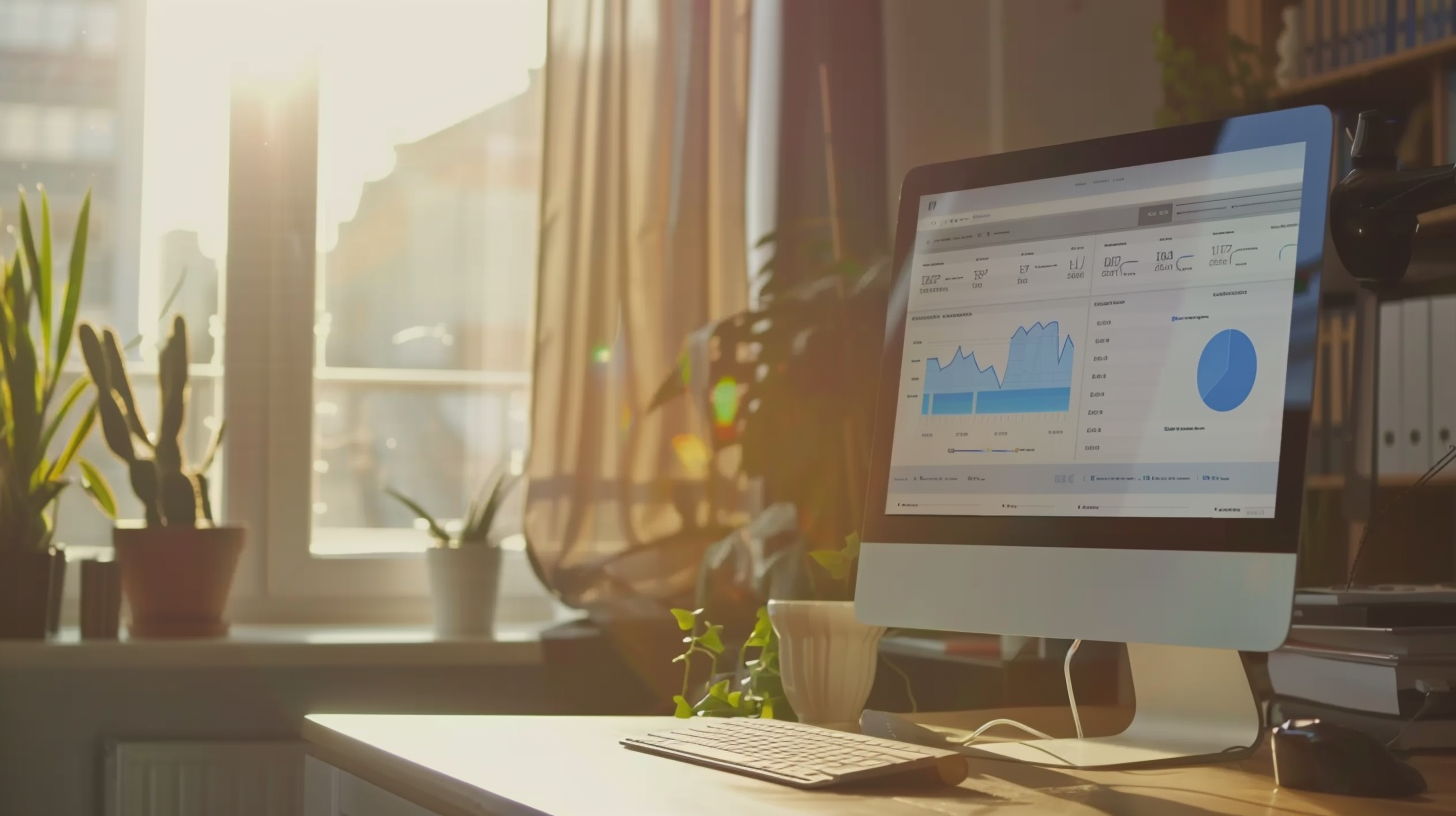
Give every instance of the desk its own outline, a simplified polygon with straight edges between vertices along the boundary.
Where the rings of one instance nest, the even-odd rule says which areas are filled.
[[[669,718],[313,715],[302,730],[310,751],[306,816],[540,816],[602,816],[607,813],[652,816],[966,816],[988,814],[1080,816],[1202,816],[1248,814],[1295,816],[1456,813],[1456,755],[1418,759],[1432,790],[1414,801],[1366,800],[1276,789],[1267,750],[1248,761],[1211,766],[1128,772],[1069,772],[991,761],[972,761],[970,778],[958,788],[920,787],[803,791],[628,750],[616,745],[619,739],[681,724]],[[1049,731],[1066,733],[1071,725],[1065,709],[1030,709],[923,717],[922,721],[953,725],[973,724],[997,716],[1010,716]],[[1088,731],[1106,733],[1122,715],[1087,710]]]

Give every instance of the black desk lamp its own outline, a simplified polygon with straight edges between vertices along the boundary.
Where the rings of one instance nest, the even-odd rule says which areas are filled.
[[[1361,287],[1356,296],[1356,346],[1352,375],[1350,454],[1346,458],[1345,508],[1347,520],[1369,523],[1372,519],[1377,478],[1376,384],[1379,376],[1380,305],[1385,301],[1456,292],[1456,276],[1447,268],[1436,274],[1406,275],[1414,257],[1432,250],[1441,236],[1421,232],[1418,216],[1456,204],[1456,164],[1421,170],[1397,169],[1395,129],[1389,119],[1376,110],[1360,113],[1351,151],[1353,170],[1335,185],[1329,201],[1330,234],[1341,261]]]

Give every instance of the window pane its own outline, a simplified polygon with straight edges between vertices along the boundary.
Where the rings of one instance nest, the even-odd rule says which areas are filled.
[[[192,343],[191,401],[183,447],[194,462],[203,456],[220,410],[221,275],[226,246],[229,91],[229,60],[203,32],[218,27],[217,16],[228,0],[149,0],[145,4],[91,0],[50,7],[46,23],[58,44],[62,27],[73,37],[95,37],[94,21],[101,20],[111,44],[105,51],[0,52],[0,58],[32,60],[42,85],[25,87],[23,97],[5,97],[12,89],[0,85],[0,189],[46,184],[56,213],[56,256],[67,259],[82,194],[91,187],[93,199],[86,281],[81,304],[81,319],[115,328],[122,343],[136,341],[127,356],[142,416],[153,431],[159,415],[155,352],[161,337],[163,302],[176,290],[170,312],[186,316]],[[110,545],[110,525],[75,485],[63,493],[58,512],[58,539],[74,550]],[[143,513],[130,488],[127,471],[106,448],[98,428],[82,450],[110,481],[125,518],[140,518]],[[77,350],[67,363],[72,376],[84,370]],[[145,34],[145,54],[134,34]],[[145,20],[129,19],[145,9]],[[221,494],[214,478],[213,499]],[[0,208],[14,202],[0,197]]]
[[[314,424],[314,553],[333,554],[381,549],[381,530],[399,529],[393,550],[412,550],[424,542],[411,515],[382,493],[386,485],[398,488],[444,519],[459,518],[491,470],[501,462],[522,461],[526,438],[530,333],[534,289],[540,154],[545,0],[380,0],[351,6],[351,25],[326,32],[320,71],[319,293]]]

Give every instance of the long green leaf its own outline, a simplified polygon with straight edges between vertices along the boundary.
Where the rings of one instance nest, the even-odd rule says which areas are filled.
[[[52,235],[51,214],[47,192],[43,186],[39,188],[41,199],[41,230],[38,256],[40,281],[37,285],[37,290],[43,346],[42,367],[42,375],[45,381],[47,403],[54,387],[52,383],[53,375],[50,369],[52,342],[52,292],[53,288]]]
[[[392,488],[385,488],[386,493],[409,508],[419,518],[423,519],[427,524],[431,535],[445,545],[450,544],[450,536],[425,509],[413,500]]]
[[[33,472],[39,451],[37,447],[41,431],[37,381],[38,377],[36,353],[29,334],[27,317],[29,292],[25,291],[22,275],[12,275],[6,294],[9,299],[14,333],[13,356],[6,360],[5,380],[10,392],[10,418],[13,424],[13,446],[16,463],[27,476]]]
[[[51,285],[47,269],[42,268],[36,246],[26,198],[22,188],[20,196],[19,216],[22,248],[31,289],[36,296],[38,304],[42,310],[41,323],[44,335],[43,346],[48,354],[50,345],[49,340],[50,317],[48,313],[51,301],[50,289]]]
[[[93,403],[78,423],[71,436],[65,448],[50,469],[50,477],[55,478],[63,474],[77,454],[90,432],[97,416],[97,406]]]
[[[91,381],[89,375],[82,374],[65,393],[54,415],[46,426],[41,438],[40,447],[42,451],[47,450],[59,428],[73,406],[90,385]]]
[[[82,473],[82,482],[83,490],[89,495],[100,510],[110,519],[115,520],[118,514],[115,497],[110,485],[98,469],[91,462],[81,457],[76,461]]]
[[[92,193],[88,190],[81,206],[71,252],[70,265],[62,309],[54,363],[53,382],[58,382],[75,329],[85,270],[86,248],[89,230],[89,217]]]

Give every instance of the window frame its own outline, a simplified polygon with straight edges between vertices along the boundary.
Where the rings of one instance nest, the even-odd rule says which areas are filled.
[[[224,283],[225,327],[222,403],[229,430],[223,458],[222,519],[249,527],[249,540],[235,585],[231,614],[238,621],[304,623],[399,623],[428,621],[430,614],[429,587],[424,553],[318,557],[311,552],[314,442],[315,327],[321,306],[317,283],[317,220],[320,72],[312,60],[289,77],[235,78],[231,92],[227,272]],[[561,611],[536,580],[524,550],[507,548],[504,553],[496,619],[513,622],[550,619]],[[529,375],[520,383],[502,383],[529,389]],[[332,372],[348,378],[348,369]]]

